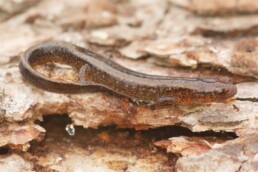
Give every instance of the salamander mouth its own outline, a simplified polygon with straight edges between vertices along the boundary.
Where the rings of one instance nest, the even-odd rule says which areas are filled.
[[[236,85],[232,85],[232,88],[228,90],[228,96],[229,98],[234,96],[234,94],[235,96],[237,92],[237,88]]]

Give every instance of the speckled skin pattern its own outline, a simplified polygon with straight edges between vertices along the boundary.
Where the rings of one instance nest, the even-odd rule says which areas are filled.
[[[150,103],[171,103],[182,104],[218,102],[224,101],[232,97],[236,94],[237,90],[236,86],[230,82],[228,78],[209,78],[205,79],[195,78],[184,78],[164,76],[149,75],[133,71],[125,68],[111,60],[93,52],[87,49],[82,48],[75,45],[63,42],[46,42],[28,49],[22,56],[19,65],[21,73],[25,79],[34,85],[48,91],[63,93],[78,93],[96,91],[106,91],[127,97],[134,101]],[[72,66],[78,72],[79,80],[78,82],[67,82],[54,80],[43,75],[36,71],[33,67],[36,65],[41,65],[48,62],[53,62],[65,64]]]

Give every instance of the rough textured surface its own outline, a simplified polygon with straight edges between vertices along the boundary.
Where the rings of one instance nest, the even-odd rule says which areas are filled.
[[[44,135],[45,129],[37,125],[28,123],[19,123],[21,124],[13,123],[2,123],[1,126],[0,130],[1,132],[0,136],[1,140],[0,145],[1,147],[6,145],[12,148],[16,149],[20,149],[24,151],[28,150],[29,146],[30,146],[28,143],[33,140],[41,141]]]
[[[124,171],[133,172],[137,171],[146,172],[157,172],[161,171],[168,172],[173,170],[173,157],[168,157],[164,152],[157,150],[151,142],[151,136],[155,139],[155,134],[145,133],[141,134],[131,130],[116,130],[113,128],[104,128],[97,130],[90,129],[86,130],[80,127],[75,127],[75,136],[70,136],[64,131],[65,126],[69,121],[65,118],[56,116],[54,117],[48,117],[43,125],[48,130],[52,132],[47,135],[45,140],[37,146],[32,149],[30,153],[34,155],[37,166],[46,169],[50,169],[58,171],[85,171],[85,168],[95,172],[100,171],[114,172],[117,171]],[[59,140],[58,144],[55,140]]]
[[[258,139],[257,135],[253,135],[237,139],[233,141],[229,141],[222,144],[213,145],[212,149],[200,155],[194,156],[190,155],[190,156],[179,159],[176,166],[179,172],[180,171],[236,171],[256,171],[258,170],[256,165],[257,161],[258,150],[257,139]]]
[[[221,14],[219,15],[226,14],[246,13],[253,13],[258,11],[258,4],[256,1],[250,0],[226,0],[228,1],[220,0],[209,0],[208,2],[204,0],[183,0],[185,1],[179,0],[170,0],[170,2],[174,4],[182,7],[197,13],[200,14],[216,15]]]
[[[0,157],[0,167],[2,172],[10,172],[8,171],[17,172],[31,172],[35,171],[33,169],[34,167],[32,163],[24,159],[20,156],[16,154],[8,154]]]
[[[114,1],[104,0],[99,1],[83,0],[47,0],[43,1],[25,0],[18,1],[0,1],[0,8],[0,120],[1,139],[0,146],[1,170],[12,171],[67,171],[82,170],[86,168],[90,171],[172,171],[176,169],[180,171],[219,171],[223,169],[230,171],[257,171],[257,150],[256,146],[258,129],[258,57],[258,3],[253,0],[230,0],[226,1],[216,0],[187,0],[183,1],[173,0]],[[182,77],[229,77],[237,86],[238,90],[237,95],[227,102],[205,104],[200,106],[182,105],[159,106],[152,108],[145,105],[137,105],[124,98],[120,98],[107,93],[100,92],[77,95],[50,93],[32,86],[21,77],[18,68],[18,60],[23,51],[36,44],[48,40],[60,40],[70,42],[94,50],[130,69],[144,73]],[[77,73],[67,66],[49,64],[45,66],[37,66],[37,70],[51,78],[67,80],[76,82],[78,78]],[[138,130],[150,130],[148,135],[143,132],[119,130],[106,128],[96,129],[100,127],[114,125],[118,128],[130,128]],[[73,126],[77,126],[74,137],[68,136],[65,131],[65,124],[70,124],[66,128],[73,136]],[[42,116],[58,114],[52,122],[47,117],[42,124]],[[59,120],[63,114],[67,114],[71,121]],[[178,125],[182,127],[177,130],[169,130],[171,125]],[[157,150],[154,145],[167,149],[168,153]],[[152,132],[152,128],[162,127],[158,133]],[[219,132],[224,132],[230,137],[225,139]],[[187,134],[181,132],[187,128]]]

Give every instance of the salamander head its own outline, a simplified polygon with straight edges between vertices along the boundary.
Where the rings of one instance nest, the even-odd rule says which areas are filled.
[[[193,89],[192,93],[188,95],[188,98],[185,98],[185,103],[193,103],[200,104],[214,102],[222,102],[234,96],[237,92],[237,86],[232,83],[231,83],[230,79],[226,78],[221,78],[219,79],[205,79],[195,85],[198,89]]]
[[[231,79],[225,78],[219,78],[221,79],[216,79],[215,82],[209,84],[209,86],[206,86],[202,93],[203,95],[203,97],[204,101],[209,102],[222,102],[232,97],[237,93],[237,89],[236,85],[233,84],[230,80]],[[198,97],[201,99],[203,98],[200,96]]]
[[[217,101],[221,101],[226,100],[232,97],[237,93],[237,89],[236,85],[235,85],[231,83],[218,83],[216,84],[215,85],[214,92],[214,96]]]

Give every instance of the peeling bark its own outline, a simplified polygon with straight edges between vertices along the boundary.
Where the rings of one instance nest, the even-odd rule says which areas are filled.
[[[174,170],[183,171],[257,171],[256,159],[257,153],[258,86],[257,82],[258,74],[258,25],[257,2],[250,0],[230,0],[226,1],[216,0],[205,1],[201,0],[185,1],[170,0],[166,1],[149,0],[139,1],[134,0],[126,1],[83,1],[79,0],[71,1],[48,0],[42,1],[23,0],[10,2],[0,2],[0,37],[1,41],[0,52],[0,147],[13,150],[4,155],[0,155],[1,170],[10,171],[72,171],[77,168],[81,170],[87,169],[93,171],[170,171]],[[227,77],[237,85],[237,95],[228,101],[199,105],[161,105],[151,108],[143,104],[136,104],[125,98],[116,96],[103,92],[76,94],[58,94],[45,91],[31,85],[21,77],[18,67],[18,62],[23,51],[36,44],[48,40],[57,40],[69,42],[91,49],[105,56],[130,69],[144,73],[179,77],[216,78]],[[164,134],[169,126],[178,125],[186,128],[192,131],[188,137],[183,135],[174,135],[156,140],[154,144],[167,150],[167,154],[153,147],[153,140],[141,139],[146,134],[134,132],[135,137],[129,137],[127,132],[113,129],[110,133],[100,127],[114,125],[118,128],[131,128],[137,130],[150,130],[151,136],[156,136],[151,129],[163,127],[159,135]],[[57,64],[49,64],[44,66],[37,66],[36,70],[53,79],[61,80],[78,81],[77,73],[70,67]],[[224,139],[220,136],[196,134],[210,131],[235,133],[238,138]],[[43,116],[57,114],[57,119],[62,119],[61,115],[67,114],[72,121],[53,122],[46,120],[41,124]],[[85,129],[76,129],[74,138],[66,135],[64,124],[72,127],[81,126]],[[12,162],[16,165],[18,169],[13,169]]]

